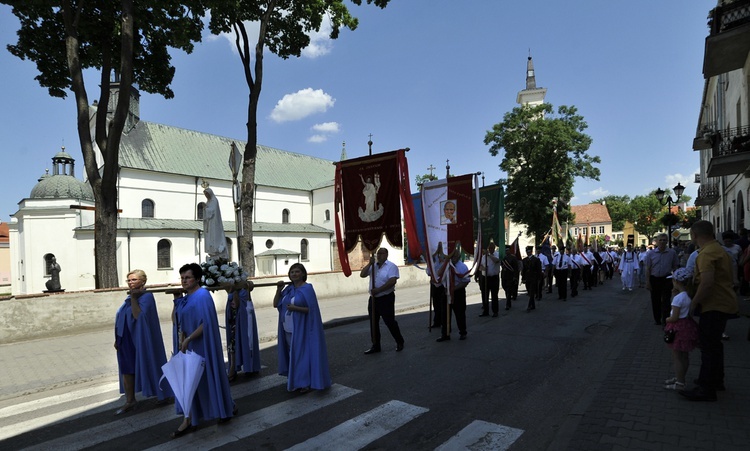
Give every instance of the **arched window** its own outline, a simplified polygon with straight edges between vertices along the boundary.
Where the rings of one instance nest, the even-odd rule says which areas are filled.
[[[273,240],[269,239],[268,239],[265,244],[267,249],[271,249],[272,248],[274,244]]]
[[[229,260],[232,261],[232,241],[230,238],[226,237],[225,236],[226,243],[227,253],[229,257]]]
[[[327,209],[325,211],[325,221],[330,221],[330,211],[331,210]]]
[[[200,202],[197,206],[197,219],[200,220],[204,219],[205,202]]]
[[[154,218],[154,213],[155,205],[153,201],[149,199],[144,199],[141,206],[142,210],[142,218]]]
[[[289,223],[289,219],[290,213],[288,209],[284,209],[282,212],[282,223],[285,224]]]
[[[732,211],[731,207],[727,209],[727,213],[726,217],[725,222],[726,227],[731,227],[732,223],[733,225],[732,218]],[[716,229],[718,233],[718,231],[721,229]]]
[[[306,239],[302,239],[301,242],[300,252],[301,254],[301,260],[303,261],[307,261],[309,260],[308,251],[308,242]]]
[[[744,201],[742,193],[740,192],[737,197],[736,213],[737,217],[737,226],[735,231],[739,233],[740,229],[745,228],[745,212]]]
[[[162,269],[171,268],[171,242],[166,239],[161,239],[157,244],[157,268]]]
[[[44,254],[43,261],[44,259],[45,271],[45,276],[49,276],[51,275],[51,271],[50,271],[53,260],[55,257],[55,255],[50,253],[45,255]]]

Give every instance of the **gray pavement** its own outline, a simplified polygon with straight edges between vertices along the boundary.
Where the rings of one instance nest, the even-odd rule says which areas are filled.
[[[644,288],[634,292],[640,314],[635,315],[639,319],[624,330],[601,364],[603,376],[576,375],[590,390],[571,407],[567,419],[556,433],[556,439],[550,449],[593,450],[679,450],[700,449],[745,450],[750,447],[750,431],[746,421],[750,414],[750,344],[747,333],[750,322],[746,316],[730,321],[726,327],[731,340],[724,342],[727,392],[720,392],[717,403],[698,403],[687,401],[674,392],[663,389],[662,381],[673,375],[671,353],[661,340],[661,329],[652,323],[648,293]],[[10,405],[30,394],[42,395],[57,388],[106,380],[116,380],[116,359],[112,344],[113,332],[109,329],[69,336],[0,345],[0,407]],[[327,328],[366,319],[366,295],[321,299],[321,311]],[[427,286],[397,290],[397,308],[401,311],[427,310],[428,290]],[[277,312],[272,307],[257,310],[261,340],[268,346],[275,344]],[[619,295],[620,280],[613,280],[582,295],[614,298]],[[697,377],[701,354],[696,349],[692,354],[688,380]],[[470,313],[476,312],[479,299],[476,284],[471,284],[468,299]],[[167,346],[171,345],[170,324],[164,323],[163,330]],[[740,300],[742,313],[750,313],[750,302]],[[525,305],[525,293],[518,300]],[[544,309],[538,309],[536,314],[544,314]]]

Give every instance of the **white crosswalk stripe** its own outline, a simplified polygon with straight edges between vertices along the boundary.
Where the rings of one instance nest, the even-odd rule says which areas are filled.
[[[69,450],[79,449],[95,445],[102,442],[136,432],[162,422],[172,421],[177,418],[173,406],[169,406],[162,409],[152,410],[133,416],[125,421],[115,421],[98,426],[52,440],[28,449],[44,449]],[[286,383],[286,377],[275,375],[262,378],[256,383],[242,384],[232,388],[232,395],[236,399],[257,393]],[[55,415],[64,415],[69,410]],[[29,424],[23,424],[27,431]],[[12,435],[17,435],[20,431],[15,431]]]
[[[22,403],[0,409],[0,440],[6,440],[59,423],[65,431],[65,423],[95,415],[111,416],[112,420],[31,446],[26,450],[74,450],[100,445],[109,441],[137,436],[145,430],[163,424],[166,432],[179,422],[173,406],[161,408],[145,408],[122,417],[113,417],[114,410],[121,404],[121,400],[100,400],[118,394],[118,383],[109,383]],[[256,434],[305,416],[342,402],[362,391],[335,383],[329,390],[312,392],[304,395],[292,395],[282,391],[263,395],[266,400],[283,396],[284,400],[255,411],[241,414],[229,423],[218,425],[207,422],[196,431],[177,440],[168,440],[165,432],[162,444],[158,438],[140,444],[153,450],[194,449],[213,449],[237,442],[241,447],[243,441]],[[428,413],[429,409],[396,400],[392,400],[311,437],[302,436],[304,428],[292,428],[293,436],[300,441],[288,451],[341,449],[354,450],[361,449],[405,426],[419,417]],[[475,451],[506,450],[523,434],[522,430],[482,421],[474,421],[436,449],[446,451],[469,449]],[[232,386],[232,397],[237,400],[282,386],[286,383],[286,378],[278,375],[270,375]],[[27,445],[10,442],[0,445],[4,449],[6,444],[16,449]],[[66,408],[66,402],[76,406]]]
[[[477,420],[470,424],[453,437],[435,450],[438,451],[453,451],[457,450],[488,451],[502,451],[508,449],[522,434],[523,430],[513,428]]]
[[[321,434],[291,448],[287,451],[302,451],[344,449],[360,449],[375,440],[390,433],[417,417],[429,411],[428,409],[397,401],[391,401],[355,418],[349,420]]]
[[[219,427],[201,429],[180,439],[174,440],[152,448],[150,450],[172,450],[185,448],[192,449],[212,449],[250,436],[267,429],[297,418],[321,408],[357,394],[361,391],[336,384],[324,392],[312,392],[306,395],[291,399],[257,411],[251,414],[242,416],[242,421],[232,422]]]

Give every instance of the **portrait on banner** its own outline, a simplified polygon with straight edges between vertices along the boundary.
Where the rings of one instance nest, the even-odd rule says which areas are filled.
[[[450,199],[443,201],[440,205],[442,213],[441,215],[440,222],[441,225],[454,224],[457,222],[457,201],[454,199]]]

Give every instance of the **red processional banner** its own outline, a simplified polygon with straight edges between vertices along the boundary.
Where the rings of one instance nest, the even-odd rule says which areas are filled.
[[[365,249],[374,253],[380,245],[384,235],[392,247],[403,247],[402,233],[405,227],[412,256],[421,254],[416,232],[414,211],[410,192],[408,168],[404,149],[395,151],[343,161],[337,163],[335,183],[336,232],[339,255],[343,272],[347,277],[352,273],[347,256],[356,246],[360,239]],[[402,227],[401,216],[402,208],[404,215],[404,224]]]

